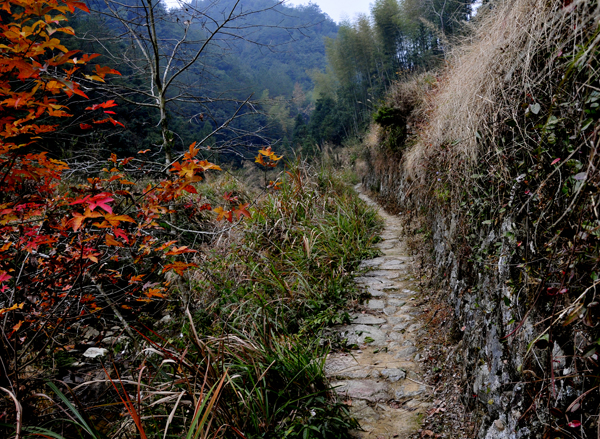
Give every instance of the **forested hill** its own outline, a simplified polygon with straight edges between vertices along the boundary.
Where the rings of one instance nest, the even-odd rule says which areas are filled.
[[[418,72],[430,71],[441,66],[447,57],[449,44],[464,37],[467,25],[471,21],[474,1],[434,0],[425,2],[417,0],[377,0],[372,3],[370,16],[359,16],[353,21],[346,21],[341,24],[336,38],[326,39],[327,69],[314,75],[315,89],[315,109],[306,127],[303,120],[297,119],[293,142],[295,146],[301,145],[305,152],[316,144],[342,144],[347,138],[361,137],[373,118],[387,127],[407,115],[409,108],[387,108],[384,104],[386,93],[390,92],[394,83],[410,77]]]
[[[124,126],[117,131],[111,128],[109,138],[91,137],[74,127],[68,137],[78,136],[81,144],[128,155],[150,146],[158,161],[184,150],[193,142],[198,142],[208,160],[240,164],[244,158],[253,158],[256,147],[271,145],[278,153],[290,156],[297,152],[309,157],[326,144],[340,144],[364,131],[377,111],[376,118],[384,123],[402,116],[397,111],[378,107],[393,81],[408,75],[436,67],[445,59],[448,41],[461,37],[463,25],[471,19],[471,2],[446,1],[380,0],[374,2],[370,16],[360,16],[354,22],[346,21],[339,26],[315,5],[291,7],[273,0],[249,0],[197,1],[167,8],[166,3],[135,0],[91,0],[91,14],[78,14],[72,22],[77,36],[66,42],[86,53],[101,53],[103,62],[121,72],[121,76],[111,79],[102,87],[90,84],[90,98],[99,100],[114,99],[119,106],[114,110]]]
[[[152,10],[155,35],[150,36],[146,24],[148,11],[143,8],[144,3],[134,0],[119,2],[92,0],[89,5],[92,14],[80,14],[71,22],[78,37],[71,45],[79,46],[84,53],[94,52],[102,54],[105,63],[120,71],[122,75],[108,84],[104,93],[94,92],[101,99],[114,98],[119,105],[115,111],[125,126],[121,133],[111,133],[110,148],[116,152],[131,153],[150,144],[166,146],[163,133],[170,131],[173,137],[173,149],[182,150],[195,140],[222,152],[219,159],[238,160],[244,147],[272,144],[281,151],[288,143],[295,116],[300,113],[309,114],[313,84],[309,74],[323,69],[326,64],[325,37],[335,37],[338,25],[315,5],[292,7],[270,0],[256,0],[240,2],[226,0],[218,2],[202,1],[171,8],[159,2]],[[150,75],[156,53],[161,77],[168,69],[163,81],[168,129],[160,128],[161,113],[156,82]]]
[[[250,27],[244,34],[245,40],[236,42],[230,46],[230,61],[251,77],[255,90],[268,90],[271,96],[282,96],[291,99],[296,83],[305,91],[311,91],[313,86],[309,73],[313,69],[323,69],[326,63],[325,50],[325,37],[335,37],[339,28],[332,19],[321,11],[316,4],[296,7],[291,7],[280,4],[273,8],[273,0],[253,0],[243,2],[243,10],[261,11],[246,17],[240,25]],[[233,7],[235,0],[221,2],[220,7],[226,10]],[[210,0],[204,0],[208,6]]]

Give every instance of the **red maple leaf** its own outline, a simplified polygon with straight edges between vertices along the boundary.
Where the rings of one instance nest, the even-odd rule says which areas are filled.
[[[113,213],[112,208],[107,204],[115,200],[106,193],[101,193],[91,198],[88,202],[90,211],[94,211],[97,206],[103,209],[107,212],[111,214]]]

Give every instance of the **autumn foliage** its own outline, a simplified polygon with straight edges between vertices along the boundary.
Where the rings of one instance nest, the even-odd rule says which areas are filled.
[[[84,54],[64,47],[59,39],[60,34],[73,34],[73,30],[65,24],[68,14],[77,9],[88,11],[84,3],[72,0],[6,0],[1,3],[0,46],[0,182],[0,314],[2,329],[0,387],[19,381],[21,386],[12,388],[15,396],[31,391],[30,382],[25,379],[24,370],[52,350],[63,349],[70,329],[81,326],[108,313],[114,318],[165,296],[169,284],[164,281],[164,274],[171,271],[181,274],[197,264],[193,258],[196,251],[165,238],[164,225],[176,215],[169,207],[184,194],[196,193],[195,185],[207,170],[219,170],[218,166],[197,158],[198,150],[193,143],[182,157],[168,167],[162,180],[143,183],[130,178],[124,170],[134,158],[120,158],[112,154],[101,174],[87,177],[78,184],[63,179],[68,166],[49,151],[44,151],[36,143],[44,134],[56,131],[62,119],[71,117],[68,105],[72,97],[88,98],[77,80],[104,81],[107,75],[119,75],[118,70],[89,63],[99,55]],[[113,100],[88,106],[89,123],[81,124],[79,129],[91,129],[96,124],[119,124],[110,108],[116,105]],[[247,204],[222,214],[231,221],[235,217],[248,216]],[[204,205],[195,207],[201,210],[211,208]],[[143,168],[143,159],[134,161]]]

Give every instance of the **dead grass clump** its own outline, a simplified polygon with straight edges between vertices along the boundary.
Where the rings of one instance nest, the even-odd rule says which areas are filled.
[[[423,120],[425,115],[423,104],[428,92],[438,83],[434,75],[430,73],[424,73],[419,75],[416,75],[407,81],[400,81],[392,84],[386,96],[385,104],[390,107],[397,109],[407,116],[407,120],[408,124],[415,124]]]
[[[368,149],[372,150],[376,149],[379,145],[381,141],[383,133],[382,127],[378,124],[372,123],[370,126],[368,131],[363,141],[364,146]]]

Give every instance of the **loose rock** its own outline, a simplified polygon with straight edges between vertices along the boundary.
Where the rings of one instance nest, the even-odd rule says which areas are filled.
[[[91,358],[101,357],[107,354],[108,350],[104,348],[100,348],[92,347],[86,350],[83,354],[84,357]]]

